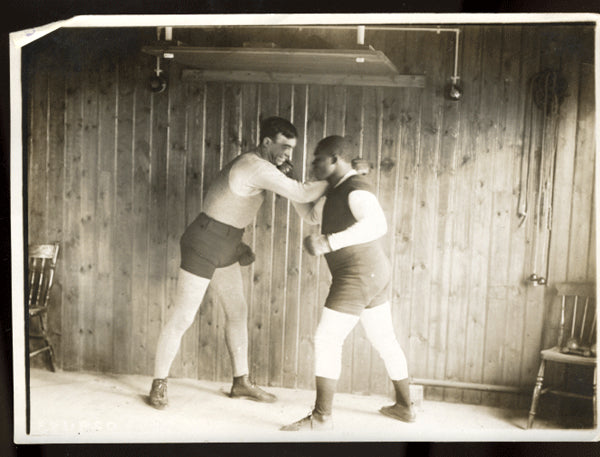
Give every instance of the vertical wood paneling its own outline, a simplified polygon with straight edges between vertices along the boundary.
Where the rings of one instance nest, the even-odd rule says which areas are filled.
[[[120,61],[117,69],[118,81],[118,98],[117,109],[115,175],[115,207],[114,242],[115,256],[113,260],[114,282],[113,298],[114,302],[113,353],[114,360],[113,364],[116,372],[123,373],[128,371],[131,364],[131,333],[133,324],[131,320],[131,300],[133,292],[132,275],[133,230],[132,204],[133,200],[132,177],[133,153],[132,146],[133,142],[134,108],[134,88],[131,66]]]
[[[80,312],[80,297],[79,278],[81,260],[80,255],[82,251],[80,239],[81,224],[80,217],[80,186],[82,143],[82,89],[80,85],[79,75],[71,71],[66,77],[66,95],[65,118],[66,137],[65,166],[63,205],[64,222],[63,260],[65,267],[64,272],[70,279],[63,289],[63,318],[62,325],[63,345],[62,349],[64,360],[63,370],[76,370],[81,368],[81,332],[79,316]]]
[[[82,368],[86,370],[96,369],[95,312],[94,308],[95,300],[95,273],[98,263],[97,252],[89,248],[97,237],[96,232],[97,225],[95,208],[96,192],[98,185],[98,177],[96,165],[98,154],[98,85],[97,72],[86,71],[82,78],[83,110],[83,150],[80,189],[81,187],[81,222],[82,264],[80,270],[80,276],[81,302],[82,306],[81,319],[82,337],[83,341]]]
[[[301,285],[302,273],[302,261],[303,251],[302,242],[304,234],[302,221],[294,209],[290,209],[288,224],[288,253],[286,269],[286,281],[287,291],[285,299],[284,338],[284,348],[282,374],[282,385],[293,386],[297,385],[298,372],[297,368],[299,359],[304,354],[299,354],[299,327],[304,318],[306,304],[304,303]],[[291,96],[292,107],[290,118],[291,122],[299,129],[299,135],[292,159],[295,174],[298,179],[302,180],[307,173],[307,168],[310,163],[310,158],[306,157],[307,153],[305,144],[307,97],[307,88],[303,85],[293,85]]]
[[[29,75],[31,79],[32,91],[28,100],[28,108],[31,114],[28,124],[29,134],[27,143],[30,152],[27,165],[29,178],[28,221],[28,233],[30,244],[44,242],[46,234],[45,226],[47,222],[45,217],[44,199],[37,196],[46,192],[46,179],[48,140],[47,133],[48,120],[49,75],[39,62]]]
[[[473,136],[476,162],[474,179],[471,183],[472,198],[471,202],[472,214],[470,232],[471,230],[472,247],[470,259],[470,267],[471,277],[468,304],[465,378],[473,382],[482,382],[484,346],[481,342],[485,341],[485,327],[488,303],[487,297],[488,253],[490,236],[491,190],[492,170],[488,163],[491,149],[488,140],[487,130],[493,121],[490,117],[496,112],[491,108],[494,104],[486,104],[492,98],[494,73],[498,71],[498,65],[487,66],[491,55],[497,59],[497,54],[488,52],[489,46],[501,37],[494,28],[490,29],[481,29],[482,36],[479,49],[480,69],[477,73],[479,92],[478,98],[480,102],[476,108]],[[467,392],[463,396],[463,401],[477,403],[481,402],[481,392]]]
[[[420,302],[421,306],[413,307],[410,320],[411,330],[409,342],[410,346],[411,370],[415,377],[427,377],[427,365],[428,359],[420,354],[427,354],[427,347],[429,343],[429,319],[430,295],[431,289],[427,286],[431,283],[433,249],[436,243],[435,216],[435,210],[437,203],[437,192],[436,171],[438,159],[438,147],[440,118],[439,99],[435,97],[435,93],[430,90],[423,94],[421,117],[421,127],[419,145],[416,196],[414,243],[412,266],[413,303]],[[420,40],[421,53],[432,46],[439,45],[439,37],[428,34]],[[432,80],[439,71],[436,64],[433,69]]]
[[[433,256],[432,277],[430,300],[430,320],[428,354],[428,377],[435,379],[443,378],[445,369],[448,337],[447,324],[451,311],[449,307],[449,292],[451,276],[452,232],[453,220],[455,209],[454,192],[456,169],[458,134],[460,112],[455,101],[443,100],[439,138],[439,156],[437,170],[437,211],[435,227],[436,233],[436,242]],[[444,57],[438,70],[440,80],[444,80],[445,70],[453,65],[451,49],[455,42],[456,37],[446,36],[444,40],[440,40],[439,48],[441,53]],[[443,400],[444,390],[438,388],[428,388],[427,393],[429,398]]]
[[[459,131],[461,152],[458,161],[456,194],[457,212],[454,220],[453,233],[452,271],[449,306],[451,310],[448,321],[448,349],[446,369],[446,379],[453,380],[465,379],[467,325],[470,284],[470,265],[472,240],[470,227],[472,223],[472,190],[471,185],[476,166],[475,125],[477,119],[479,100],[479,61],[474,59],[480,58],[481,30],[477,27],[466,30],[461,36],[463,61],[461,68],[461,79],[465,89],[462,99],[465,122],[461,122]],[[447,389],[443,398],[450,401],[461,401],[463,392],[454,389]]]
[[[585,35],[574,26],[466,26],[462,28],[459,71],[465,94],[459,102],[443,100],[443,87],[449,80],[453,64],[453,35],[422,32],[368,32],[369,38],[405,73],[426,73],[426,89],[217,83],[181,83],[177,64],[169,67],[169,89],[156,95],[146,89],[147,55],[137,60],[113,55],[71,66],[41,62],[34,68],[28,107],[29,238],[55,238],[63,244],[55,291],[61,307],[50,327],[61,343],[58,353],[63,368],[151,374],[156,342],[171,308],[179,260],[179,236],[201,209],[203,194],[222,165],[258,142],[258,119],[277,114],[292,120],[301,134],[293,159],[297,173],[307,179],[315,145],[326,135],[346,134],[359,154],[374,165],[369,178],[376,189],[390,227],[384,243],[393,265],[392,308],[395,330],[408,358],[410,376],[526,386],[535,378],[540,348],[554,337],[552,283],[569,279],[586,280],[595,277],[593,91],[591,66],[580,66],[586,55],[578,40]],[[248,303],[251,375],[261,384],[314,388],[313,336],[331,280],[325,261],[309,256],[302,249],[302,237],[319,230],[302,222],[285,199],[269,194],[254,223],[246,229],[244,239],[257,253],[257,262],[242,270]],[[197,319],[185,336],[171,375],[223,380],[230,377],[230,359],[224,342],[224,312],[210,287]],[[552,165],[552,132],[543,135],[541,111],[532,104],[529,81],[537,71],[547,68],[560,70],[569,85],[557,119],[558,130],[552,204],[552,230],[548,241],[541,218],[538,168],[548,175]],[[339,391],[391,393],[384,366],[358,327],[345,344]],[[491,404],[513,404],[505,396],[448,389],[426,389],[433,398]],[[549,287],[532,287],[524,279],[536,269],[543,275],[547,254]],[[523,222],[517,214],[521,190],[526,193],[528,214]],[[341,33],[315,31],[316,36],[342,45]],[[520,188],[523,165],[530,166],[525,188]],[[537,262],[534,257],[536,235],[539,241]]]
[[[593,252],[589,250],[590,234],[590,227],[592,205],[591,198],[593,186],[594,170],[594,88],[593,67],[589,65],[582,65],[580,73],[579,98],[578,102],[577,125],[574,172],[573,177],[573,192],[571,206],[572,210],[569,246],[568,279],[572,281],[583,281],[587,280],[588,256]]]
[[[155,341],[148,341],[148,331],[149,287],[148,276],[149,268],[148,261],[151,248],[148,241],[148,235],[150,196],[150,179],[151,97],[146,89],[136,84],[134,96],[135,118],[133,144],[133,231],[136,235],[133,240],[132,263],[132,281],[135,287],[135,292],[132,297],[131,306],[131,317],[133,324],[132,333],[131,356],[134,373],[152,374],[154,366],[149,366],[145,355],[149,352],[154,350]],[[135,81],[144,80],[146,59],[138,59],[135,66]]]
[[[93,247],[98,261],[97,274],[95,282],[97,290],[102,292],[96,295],[94,310],[95,309],[96,360],[95,364],[98,370],[103,371],[113,370],[113,309],[114,305],[113,296],[113,282],[114,274],[112,266],[113,262],[114,250],[109,248],[113,243],[114,237],[113,226],[115,222],[114,213],[115,185],[115,129],[117,90],[115,64],[106,60],[101,60],[98,71],[99,77],[99,97],[98,104],[99,108],[98,169],[99,179],[95,205],[96,217],[98,222],[97,239]]]
[[[506,166],[506,170],[511,170],[511,156],[506,152],[501,114],[507,108],[504,104],[503,82],[508,76],[504,70],[506,64],[503,57],[507,43],[505,43],[502,28],[495,27],[487,31],[485,45],[483,66],[485,70],[482,89],[483,93],[482,100],[483,105],[496,108],[488,110],[488,117],[485,121],[485,142],[488,148],[488,162],[487,185],[489,210],[487,214],[489,227],[488,249],[485,257],[487,261],[487,289],[485,293],[487,300],[487,311],[485,316],[482,379],[484,383],[501,384],[501,368],[504,357],[504,327],[497,323],[503,321],[506,311],[506,290],[508,266],[508,251],[507,246],[509,235],[511,194],[506,191],[511,188],[508,181],[509,173],[495,173]],[[499,400],[498,393],[482,393],[482,401],[487,404],[497,404]],[[501,47],[498,53],[491,52],[490,47],[500,45]]]
[[[506,262],[504,274],[498,270],[505,286],[503,298],[506,302],[506,312],[504,320],[504,337],[503,346],[504,357],[502,361],[501,376],[502,384],[512,384],[519,375],[519,366],[513,362],[519,359],[521,349],[523,317],[523,309],[520,304],[523,258],[523,231],[519,226],[520,219],[517,213],[519,180],[520,176],[523,140],[522,140],[525,91],[527,87],[525,72],[525,66],[518,57],[523,42],[522,28],[513,28],[503,31],[502,77],[500,123],[502,155],[509,165],[503,182],[499,179],[495,180],[495,192],[498,196],[499,224],[506,224],[505,228],[497,232],[499,238],[505,237],[503,242],[498,241],[496,245],[498,249],[496,256],[500,255]],[[503,403],[507,406],[515,406],[515,397],[511,397],[512,403]]]

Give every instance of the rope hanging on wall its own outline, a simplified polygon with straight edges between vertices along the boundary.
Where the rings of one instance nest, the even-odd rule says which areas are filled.
[[[527,151],[527,161],[522,154],[521,176],[518,215],[521,219],[519,226],[523,224],[528,215],[528,200],[530,184],[537,185],[535,196],[533,245],[532,274],[527,278],[534,286],[546,284],[548,271],[548,254],[551,225],[552,194],[558,138],[559,109],[566,95],[567,81],[555,70],[545,70],[536,74],[531,78],[526,102],[527,122],[525,128],[525,137],[526,143],[523,149]],[[538,275],[538,266],[543,267],[543,274]],[[535,174],[530,172],[537,163],[537,169]],[[542,241],[539,240],[541,231]]]

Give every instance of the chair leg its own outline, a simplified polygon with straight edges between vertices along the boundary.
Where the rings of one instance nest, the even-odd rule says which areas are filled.
[[[44,351],[48,353],[47,355],[51,371],[54,372],[56,371],[54,360],[54,354],[53,347],[47,336],[46,326],[44,321],[44,317],[41,313],[36,316],[38,318],[41,337],[45,347],[41,350],[35,351],[29,355],[34,356]]]
[[[53,347],[51,343],[48,338],[47,333],[45,319],[45,315],[44,317],[40,316],[41,325],[42,333],[44,336],[44,341],[45,343],[48,347],[48,358],[50,366],[51,371],[54,372],[56,371],[55,367],[54,358],[54,354]]]
[[[546,361],[542,359],[539,369],[533,394],[527,425],[527,429],[531,428],[533,424],[536,413],[537,407],[539,400],[543,383],[544,374],[545,366]]]
[[[594,366],[593,381],[593,424],[594,430],[597,426],[597,366]]]

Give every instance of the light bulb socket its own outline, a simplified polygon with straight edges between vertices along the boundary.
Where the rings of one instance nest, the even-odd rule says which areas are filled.
[[[454,81],[449,83],[445,86],[445,97],[449,100],[453,101],[457,101],[461,99],[463,94],[463,90],[462,86],[458,82],[458,80]]]
[[[166,88],[167,86],[167,82],[165,78],[161,75],[153,75],[148,79],[149,89],[154,93],[159,93],[163,92]]]

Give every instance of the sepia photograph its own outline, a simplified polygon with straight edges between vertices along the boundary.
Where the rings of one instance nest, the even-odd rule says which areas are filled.
[[[11,212],[14,429],[15,443],[172,443],[490,441],[595,441],[600,437],[597,422],[596,186],[597,14],[280,14],[81,16],[11,33]]]

